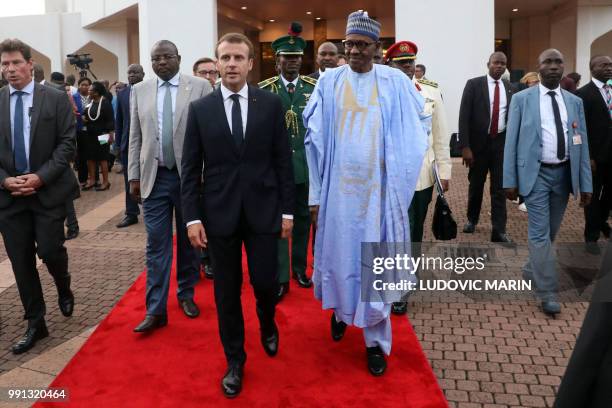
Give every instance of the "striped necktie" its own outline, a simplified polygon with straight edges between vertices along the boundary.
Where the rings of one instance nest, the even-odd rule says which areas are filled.
[[[606,103],[608,107],[609,113],[612,120],[612,89],[611,91],[612,85],[607,84],[603,86],[604,92],[606,99]]]

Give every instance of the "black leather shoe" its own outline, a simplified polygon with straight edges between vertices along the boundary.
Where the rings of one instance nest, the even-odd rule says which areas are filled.
[[[268,356],[273,357],[277,354],[278,350],[279,342],[279,335],[277,327],[275,323],[273,329],[271,333],[267,333],[261,332],[261,342],[265,352]]]
[[[227,398],[234,398],[238,396],[241,391],[242,386],[243,372],[243,365],[237,365],[235,366],[229,366],[222,380],[221,385],[222,390],[224,394]]]
[[[286,283],[281,283],[279,287],[278,297],[278,301],[279,303],[288,292],[289,294],[289,284],[288,282]]]
[[[138,218],[133,216],[126,216],[115,226],[118,228],[124,228],[138,223]]]
[[[392,307],[392,313],[398,315],[402,315],[406,314],[407,310],[408,303],[406,302],[393,302]]]
[[[508,244],[512,244],[513,242],[510,238],[506,233],[501,233],[493,231],[491,235],[491,242],[495,242]]]
[[[312,282],[310,278],[307,277],[305,273],[301,273],[303,274],[294,274],[294,278],[297,282],[300,287],[305,288],[309,288],[312,286]]]
[[[606,239],[609,239],[611,235],[611,228],[606,221],[602,226],[601,229],[602,234],[603,234]]]
[[[200,315],[200,311],[198,307],[193,300],[194,299],[185,299],[183,300],[179,299],[179,304],[183,311],[186,316],[190,318],[195,318],[199,316]]]
[[[167,325],[167,315],[146,315],[144,320],[135,328],[132,330],[135,332],[149,332],[155,329],[163,327]]]
[[[11,350],[13,354],[21,354],[29,350],[34,347],[37,341],[44,338],[48,336],[48,331],[46,326],[43,322],[43,324],[35,327],[28,328],[26,332],[22,338],[16,343],[12,346]]]
[[[468,221],[464,226],[463,231],[463,233],[473,233],[475,232],[476,224],[471,222],[472,221]]]
[[[331,318],[331,331],[332,339],[335,341],[340,341],[343,337],[345,333],[347,325],[342,321],[339,322],[337,321],[334,313],[332,313]]]
[[[61,312],[63,316],[68,317],[72,316],[74,308],[74,296],[71,290],[69,288],[66,294],[58,296],[58,305]]]
[[[213,270],[212,265],[203,265],[204,275],[207,279],[213,280],[214,278]]]
[[[561,309],[560,305],[557,301],[543,301],[541,304],[542,309],[545,314],[554,318],[556,314],[560,313]]]
[[[68,229],[65,236],[66,241],[67,240],[71,240],[77,238],[79,234],[79,228],[77,227],[78,228]]]
[[[590,241],[585,243],[585,251],[590,254],[595,255],[600,255],[601,253],[601,251],[597,243],[597,242]]]
[[[386,369],[387,365],[386,360],[384,354],[382,350],[378,345],[374,347],[366,347],[367,360],[368,368],[371,374],[375,376],[379,376],[383,375]]]

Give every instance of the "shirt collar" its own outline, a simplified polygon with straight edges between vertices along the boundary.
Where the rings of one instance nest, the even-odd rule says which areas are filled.
[[[22,89],[21,88],[21,92],[23,92],[27,94],[32,94],[34,90],[35,82],[33,79],[31,82]],[[10,95],[11,94],[12,95],[18,90],[14,88],[9,84]]]
[[[298,82],[299,76],[294,80],[292,81],[291,82],[284,78],[285,77],[281,74],[280,76],[285,87],[287,87],[288,84],[291,83],[296,87]]]
[[[232,95],[235,93],[227,88],[221,83],[220,89],[224,100],[227,100]],[[248,99],[248,85],[246,82],[243,87],[237,94],[246,99]]]
[[[495,81],[499,81],[497,82],[502,83],[502,78],[501,78],[498,80],[496,80],[489,75],[488,73],[487,75],[487,79],[488,83],[495,84]]]
[[[165,81],[158,77],[158,87],[162,87],[165,82],[169,82],[172,86],[179,86],[180,73],[177,73],[175,76],[168,81]]]
[[[540,93],[540,96],[547,95],[548,92],[552,90],[553,91],[555,91],[557,95],[561,96],[561,89],[560,85],[556,87],[558,88],[553,89],[549,89],[540,83],[538,85]]]
[[[597,86],[597,88],[601,89],[604,85],[606,85],[605,83],[595,78],[592,78],[593,83]]]

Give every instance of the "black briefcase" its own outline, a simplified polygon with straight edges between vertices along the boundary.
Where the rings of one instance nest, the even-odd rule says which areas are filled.
[[[437,240],[451,240],[456,238],[457,234],[457,224],[452,215],[452,212],[444,195],[437,168],[437,163],[434,162],[432,168],[434,176],[435,184],[438,195],[436,200],[434,212],[433,216],[432,229],[434,236]]]

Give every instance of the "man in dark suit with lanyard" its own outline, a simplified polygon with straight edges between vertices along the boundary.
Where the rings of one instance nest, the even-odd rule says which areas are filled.
[[[464,89],[460,107],[459,122],[459,142],[462,149],[463,162],[469,169],[469,183],[467,216],[468,220],[463,229],[463,233],[473,233],[479,220],[485,182],[490,172],[491,216],[492,227],[491,241],[506,243],[512,242],[506,233],[506,208],[505,195],[502,187],[503,167],[503,158],[508,107],[511,99],[511,91],[509,82],[500,78],[506,70],[507,57],[501,52],[496,52],[491,55],[487,64],[489,74],[468,80]]]
[[[68,271],[68,256],[64,243],[64,232],[63,225],[66,214],[66,200],[73,200],[78,191],[78,184],[70,165],[75,152],[75,119],[70,101],[64,92],[36,83],[32,77],[33,62],[30,47],[16,39],[8,39],[0,43],[0,66],[10,85],[0,90],[0,229],[6,250],[11,263],[28,325],[26,333],[12,348],[13,354],[21,354],[32,348],[39,339],[49,336],[45,321],[46,309],[41,284],[36,265],[36,253],[43,260],[54,280],[58,291],[58,304],[63,316],[73,315],[74,297],[70,287],[70,275]]]
[[[246,360],[243,313],[240,298],[242,282],[242,245],[246,250],[250,279],[257,301],[257,313],[260,323],[262,347],[269,356],[275,356],[278,350],[279,332],[274,320],[278,289],[278,237],[288,238],[292,232],[295,188],[289,144],[282,103],[279,96],[246,84],[247,76],[253,65],[254,49],[248,38],[239,33],[230,33],[222,37],[217,44],[216,55],[222,80],[221,86],[208,96],[190,103],[182,160],[182,199],[184,219],[187,223],[189,239],[195,248],[208,247],[215,273],[214,289],[220,332],[228,367],[221,383],[222,390],[228,398],[236,397],[241,391],[244,364]]]

